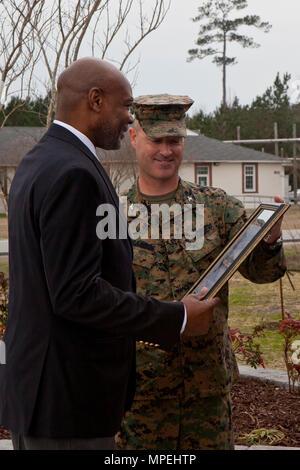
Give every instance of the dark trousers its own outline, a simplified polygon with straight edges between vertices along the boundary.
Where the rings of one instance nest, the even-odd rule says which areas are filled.
[[[97,438],[55,438],[39,437],[19,435],[11,432],[13,447],[14,450],[115,450],[115,437]]]

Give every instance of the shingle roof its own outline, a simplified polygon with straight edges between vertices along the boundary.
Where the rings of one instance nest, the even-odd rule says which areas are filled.
[[[203,135],[197,136],[187,136],[185,140],[184,159],[191,162],[203,161],[208,162],[228,161],[237,162],[243,161],[264,162],[285,162],[288,160],[271,154],[258,151],[250,148],[235,144],[224,143],[224,142],[211,138],[209,138]]]
[[[183,161],[188,162],[260,162],[277,162],[287,164],[288,160],[271,154],[258,151],[239,145],[227,143],[201,135],[189,135],[185,138],[185,142],[183,154]],[[113,151],[104,151],[99,148],[99,155],[111,161],[117,162],[126,161],[132,161],[135,157],[135,153],[129,142],[129,136],[127,135],[122,144],[121,149]]]
[[[288,160],[274,155],[253,150],[249,148],[234,144],[224,143],[218,140],[206,137],[202,135],[188,135],[185,139],[185,143],[183,155],[183,160],[187,162],[220,162],[224,161],[231,162],[278,162],[287,164]],[[23,157],[35,144],[42,136],[45,132],[45,128],[39,127],[4,127],[0,132],[0,165],[18,165]],[[129,141],[129,136],[127,134],[119,150],[109,151],[105,151],[101,149],[96,149],[99,156],[112,162],[123,162],[128,161],[132,162],[135,158],[135,153]]]
[[[18,165],[23,157],[40,139],[45,132],[45,128],[41,127],[18,127],[8,126],[0,130],[0,165]]]

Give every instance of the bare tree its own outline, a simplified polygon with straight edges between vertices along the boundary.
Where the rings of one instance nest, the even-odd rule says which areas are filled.
[[[2,0],[0,4],[0,114],[0,129],[4,126],[10,115],[25,104],[29,97],[31,90],[33,72],[39,56],[39,52],[35,47],[33,30],[33,26],[39,23],[40,18],[43,6],[43,0]],[[16,105],[6,114],[5,109],[5,104],[10,96],[17,94],[20,99],[16,101]]]
[[[134,163],[134,161],[126,162],[128,161],[108,162],[107,160],[101,161],[111,180],[114,187],[116,191],[119,195],[124,188],[128,189],[133,183],[137,181],[138,174],[137,173],[137,167]]]
[[[106,58],[116,62],[121,70],[128,74],[135,70],[139,62],[139,59],[132,64],[130,63],[130,59],[140,44],[148,35],[157,30],[165,18],[170,7],[171,0],[148,0],[146,8],[144,0],[115,0],[116,7],[113,10],[107,2],[103,17],[98,17],[93,29],[92,49],[93,55],[97,55],[103,59]],[[111,50],[116,39],[118,39],[123,32],[123,43],[125,47],[119,60],[111,58]],[[98,39],[98,30],[102,31],[102,37]],[[99,28],[99,22],[102,18],[103,28]],[[134,15],[134,21],[130,13]],[[137,79],[135,76],[133,82]]]
[[[47,74],[45,85],[51,96],[47,120],[47,128],[52,121],[56,100],[56,84],[59,73],[72,62],[78,59],[81,54],[88,55],[89,52],[94,56],[116,62],[121,70],[128,73],[135,69],[138,62],[133,65],[128,61],[141,42],[151,33],[158,28],[166,16],[171,0],[147,0],[146,10],[142,0],[71,0],[67,3],[60,0],[54,0],[50,9],[44,8],[39,24],[32,24],[41,53]],[[114,44],[118,41],[118,55],[121,48],[119,44],[125,46],[118,59],[113,51]],[[137,17],[138,11],[139,24],[135,25],[133,17]],[[125,71],[125,64],[129,65]]]
[[[31,26],[34,28],[37,45],[40,49],[47,76],[45,84],[50,97],[47,119],[47,127],[50,125],[55,107],[56,99],[56,86],[57,78],[62,68],[66,67],[72,62],[77,59],[80,48],[91,21],[95,14],[100,14],[108,0],[77,0],[66,3],[61,0],[54,0],[50,8],[45,4],[40,22]]]
[[[8,176],[7,166],[6,168],[5,166],[0,168],[0,199],[2,202],[3,207],[6,215],[7,217],[8,211],[8,200],[9,188],[11,183],[11,179],[9,175]]]
[[[0,9],[0,107],[2,127],[13,112],[24,105],[32,92],[33,79],[40,82],[45,86],[50,97],[47,118],[47,128],[52,121],[56,100],[56,84],[59,73],[72,62],[78,59],[80,55],[90,55],[116,62],[119,68],[127,74],[136,70],[139,60],[132,64],[130,60],[140,44],[147,36],[158,28],[167,14],[171,0],[129,0],[71,0],[67,2],[60,0],[47,1],[39,0],[1,0]],[[5,103],[12,94],[17,95],[16,105],[5,116]]]

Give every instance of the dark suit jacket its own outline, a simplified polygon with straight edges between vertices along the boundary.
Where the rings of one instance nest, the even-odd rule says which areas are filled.
[[[135,338],[156,342],[167,348],[178,340],[184,313],[183,303],[163,303],[150,298],[145,299],[133,293],[132,252],[130,239],[99,239],[96,234],[96,226],[100,219],[96,215],[97,206],[104,203],[112,204],[118,213],[118,198],[107,175],[92,153],[75,135],[60,126],[53,124],[42,139],[23,159],[18,168],[10,190],[9,207],[10,297],[8,320],[4,339],[6,346],[6,365],[0,365],[0,423],[17,433],[54,437],[73,437],[112,436],[117,432],[125,409],[130,407],[134,393],[135,367]]]

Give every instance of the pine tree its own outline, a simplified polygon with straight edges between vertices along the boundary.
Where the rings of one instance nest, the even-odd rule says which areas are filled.
[[[198,9],[199,15],[192,19],[195,22],[202,22],[196,43],[198,47],[187,51],[191,55],[187,60],[190,62],[196,58],[203,59],[211,55],[215,64],[222,67],[222,80],[223,96],[222,101],[223,107],[227,107],[226,90],[226,72],[227,66],[237,64],[237,58],[228,56],[228,43],[238,43],[244,48],[254,48],[259,47],[259,44],[255,43],[253,38],[237,33],[241,26],[251,26],[262,30],[267,33],[273,27],[267,22],[261,21],[260,17],[256,15],[248,15],[241,17],[232,19],[231,15],[234,11],[245,9],[248,5],[248,0],[208,0]]]
[[[278,130],[280,138],[292,137],[292,129],[293,123],[299,123],[300,112],[297,116],[297,107],[290,104],[289,89],[291,75],[286,73],[281,77],[278,72],[271,86],[268,87],[263,94],[255,97],[250,104],[240,105],[238,98],[236,96],[232,104],[226,107],[220,105],[213,113],[205,114],[202,110],[187,119],[187,124],[190,129],[195,129],[200,130],[201,134],[221,140],[235,140],[237,137],[237,127],[241,127],[241,138],[246,140],[257,139],[270,139],[274,138],[274,123],[278,123]],[[289,142],[282,145],[285,156],[293,156],[293,146]],[[266,152],[273,153],[275,149],[273,143],[267,144],[267,142],[264,146]],[[261,144],[249,144],[249,148],[261,150]]]

